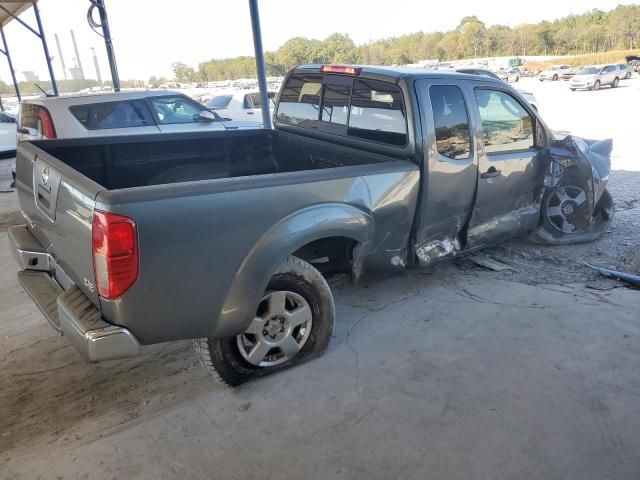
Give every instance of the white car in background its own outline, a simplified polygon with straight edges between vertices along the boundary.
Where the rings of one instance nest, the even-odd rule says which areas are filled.
[[[539,81],[549,80],[556,81],[560,79],[563,74],[571,70],[571,66],[564,64],[562,65],[554,65],[546,69],[539,73],[538,77]]]
[[[10,151],[14,151],[16,148],[16,142],[17,120],[15,115],[4,111],[0,111],[0,153]]]
[[[214,111],[222,117],[231,120],[253,120],[261,122],[261,109],[262,105],[261,98],[259,91],[240,91],[218,92],[206,103],[206,107]],[[268,91],[270,112],[273,112],[274,102],[277,92],[273,91]]]
[[[256,122],[243,122],[227,121],[194,100],[180,93],[165,90],[161,91],[139,91],[48,97],[41,97],[21,101],[17,133],[18,141],[26,140],[118,135],[157,134],[162,133],[211,131],[232,129],[259,128],[260,124]]]

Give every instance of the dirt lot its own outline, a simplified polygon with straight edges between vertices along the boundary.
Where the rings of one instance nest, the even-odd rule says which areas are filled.
[[[638,136],[637,116],[640,111],[640,79],[633,79],[616,90],[569,93],[565,83],[525,82],[524,86],[535,90],[544,117],[552,127],[596,138],[613,135],[615,143],[614,171],[609,184],[618,209],[610,232],[599,242],[569,247],[540,247],[519,239],[484,252],[511,269],[495,273],[464,260],[393,277],[372,279],[356,287],[343,278],[332,279],[338,312],[335,336],[327,353],[320,360],[232,391],[208,380],[187,342],[148,347],[139,359],[86,365],[64,339],[53,332],[18,285],[5,230],[18,219],[15,193],[0,194],[0,479],[61,478],[106,479],[187,478],[379,478],[640,479],[640,292],[599,276],[582,262],[640,273],[640,163],[633,142]],[[612,120],[610,112],[619,112],[621,118]]]

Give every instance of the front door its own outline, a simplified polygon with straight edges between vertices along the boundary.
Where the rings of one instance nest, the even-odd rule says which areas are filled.
[[[539,219],[539,203],[541,196],[545,169],[548,164],[548,152],[542,145],[544,137],[542,131],[535,131],[538,127],[535,116],[528,105],[510,91],[497,86],[475,87],[472,100],[476,100],[473,113],[480,128],[482,140],[478,157],[477,191],[475,203],[467,232],[466,249],[477,248],[526,233],[535,227]]]

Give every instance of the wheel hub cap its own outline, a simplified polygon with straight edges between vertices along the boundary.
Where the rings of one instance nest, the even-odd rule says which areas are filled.
[[[257,314],[247,330],[236,337],[238,349],[245,360],[254,366],[265,367],[275,366],[291,360],[305,345],[310,335],[313,319],[311,308],[306,300],[300,294],[289,291],[274,291],[266,294],[260,303]]]

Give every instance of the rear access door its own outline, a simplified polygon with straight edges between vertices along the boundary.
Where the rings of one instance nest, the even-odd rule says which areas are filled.
[[[489,82],[485,85],[475,84],[468,98],[473,105],[472,112],[479,133],[477,191],[466,239],[466,249],[476,248],[527,233],[535,227],[539,220],[539,205],[542,193],[545,170],[549,163],[549,155],[544,132],[538,126],[535,115],[526,101],[508,87]]]
[[[423,130],[424,146],[424,153],[422,183],[422,194],[416,229],[416,256],[420,265],[425,266],[442,259],[456,255],[462,250],[464,242],[464,229],[471,215],[476,188],[478,153],[473,141],[472,118],[471,112],[474,105],[469,102],[467,91],[472,93],[471,82],[457,80],[451,81],[440,79],[421,79],[415,82],[416,93],[420,104],[420,116]]]

